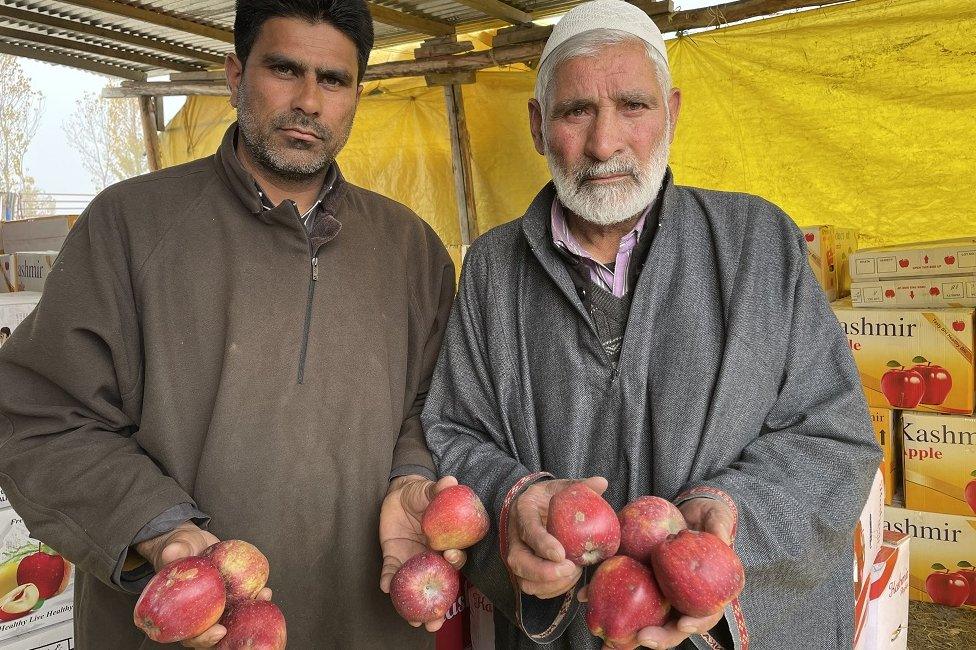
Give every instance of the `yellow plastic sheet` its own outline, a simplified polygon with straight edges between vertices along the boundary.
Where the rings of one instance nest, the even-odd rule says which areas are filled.
[[[976,5],[972,0],[859,0],[849,3],[687,36],[667,42],[675,83],[683,91],[683,102],[671,165],[680,184],[755,193],[780,205],[800,224],[832,223],[861,230],[863,246],[976,234],[973,183],[976,160]],[[367,84],[348,145],[338,158],[348,180],[402,201],[433,225],[448,246],[460,243],[443,88],[427,88],[421,78]],[[549,176],[544,159],[532,149],[526,107],[534,85],[533,72],[484,71],[463,92],[473,154],[473,180],[480,232],[518,216]],[[225,98],[192,98],[166,131],[162,146],[166,165],[212,153],[233,114]]]

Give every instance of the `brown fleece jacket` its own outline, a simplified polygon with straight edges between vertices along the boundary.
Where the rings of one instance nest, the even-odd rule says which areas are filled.
[[[214,156],[114,185],[95,199],[68,237],[38,307],[3,347],[0,356],[0,483],[34,535],[78,565],[76,623],[78,648],[155,648],[132,623],[135,596],[110,585],[113,571],[138,530],[176,504],[191,503],[211,517],[209,528],[217,537],[247,539],[265,552],[272,566],[270,587],[287,620],[290,648],[433,648],[432,636],[403,622],[378,587],[381,559],[377,533],[379,510],[391,476],[433,468],[418,422],[455,289],[453,263],[433,230],[402,205],[338,179],[308,234],[290,201],[264,211],[252,178],[241,167],[233,150],[235,126]]]

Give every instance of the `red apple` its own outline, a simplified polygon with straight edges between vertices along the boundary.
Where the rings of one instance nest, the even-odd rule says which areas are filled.
[[[909,260],[907,259],[900,259],[899,261],[899,265],[903,268],[907,268],[909,265]]]
[[[880,383],[881,391],[893,407],[909,409],[916,407],[923,397],[925,390],[925,384],[921,375],[915,370],[904,368],[898,361],[889,361],[887,365],[893,369],[884,373]]]
[[[219,650],[285,650],[287,636],[285,619],[278,607],[269,601],[246,600],[229,607],[220,620],[220,624],[227,628],[227,633],[215,647]]]
[[[620,523],[612,507],[599,495],[584,484],[574,483],[553,496],[550,500],[548,511],[547,530],[562,544],[567,558],[579,566],[587,566],[595,564],[615,554],[620,544]]]
[[[443,617],[458,597],[459,585],[459,573],[440,553],[429,551],[418,554],[406,561],[394,575],[391,584],[390,593],[394,606],[400,615],[408,621],[426,623]]]
[[[658,546],[652,557],[654,575],[664,594],[673,607],[685,615],[696,617],[707,617],[719,612],[742,591],[745,581],[744,569],[736,552],[718,537],[710,533],[684,529],[675,535],[671,535]]]
[[[638,647],[637,634],[644,627],[664,625],[671,607],[662,594],[650,570],[635,559],[626,556],[618,555],[607,560],[598,567],[587,589],[588,606],[586,621],[591,632],[602,639],[607,647],[616,650],[624,649],[631,650]]]
[[[662,498],[654,496],[645,496],[639,498],[626,506],[617,514],[621,526],[619,553],[645,563],[649,563],[653,548],[668,536],[686,528],[686,523],[679,509],[672,503]]]
[[[70,566],[60,555],[44,553],[39,544],[38,551],[24,558],[17,567],[17,581],[18,585],[33,583],[37,588],[41,599],[48,599],[64,590],[70,578]]]
[[[944,258],[945,263],[948,265],[952,265],[955,261],[955,257],[951,255],[949,255]]]
[[[970,605],[976,605],[976,567],[967,561],[961,561],[956,565],[961,569],[957,572],[961,574],[969,585],[970,592],[965,604]]]
[[[923,357],[917,356],[912,360],[917,364],[912,369],[921,375],[925,387],[920,404],[941,405],[945,400],[952,387],[952,378],[948,371],[937,364],[933,364]]]
[[[966,485],[964,492],[965,500],[976,515],[976,478],[975,478]],[[971,472],[971,476],[976,477],[976,469]]]
[[[813,242],[815,239],[815,235],[812,233],[806,233],[804,237],[806,242]]]
[[[207,558],[191,556],[169,564],[159,571],[145,587],[136,604],[134,611],[134,623],[154,641],[161,643],[172,643],[197,636],[217,623],[223,612],[226,604],[225,585],[220,573]]]
[[[964,331],[965,327],[965,323],[962,321],[953,321],[952,326],[954,330],[959,332]]]
[[[894,298],[895,296],[895,291],[891,289],[887,289],[884,294],[887,298]]]
[[[202,552],[202,557],[208,558],[220,573],[226,586],[228,603],[235,603],[241,600],[254,599],[267,582],[270,570],[267,558],[254,545],[242,540],[225,540],[212,545]]]
[[[970,595],[970,587],[964,575],[959,572],[949,572],[947,568],[941,564],[937,563],[931,566],[935,571],[926,578],[925,589],[933,602],[954,607],[958,607],[965,603]]]
[[[490,523],[485,507],[472,489],[464,485],[457,485],[447,488],[435,495],[423,513],[421,525],[422,529],[428,540],[428,545],[432,550],[443,551],[450,549],[465,549],[483,539],[489,528]]]
[[[940,295],[940,291],[938,287],[932,287],[930,288],[929,293],[934,297]]]

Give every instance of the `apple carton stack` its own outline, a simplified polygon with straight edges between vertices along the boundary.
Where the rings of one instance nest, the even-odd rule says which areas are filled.
[[[976,511],[967,500],[967,489],[976,505],[976,421],[972,416],[976,402],[974,383],[974,308],[976,304],[976,239],[958,239],[856,251],[850,258],[851,298],[831,305],[846,333],[885,454],[883,468],[890,492],[904,491],[905,509],[888,502],[885,517],[886,529],[912,538],[907,583],[910,599],[960,606],[976,606],[976,574]]]
[[[808,260],[815,276],[830,302],[850,294],[851,280],[848,270],[848,258],[857,249],[858,235],[857,230],[830,225],[817,225],[800,228],[807,246]]]
[[[74,647],[72,625],[74,567],[53,550],[32,537],[19,516],[11,507],[4,493],[0,489],[0,646],[6,650],[70,650]],[[11,334],[35,307],[40,297],[39,292],[56,256],[57,251],[44,251],[40,253],[16,252],[0,256],[0,347],[4,344]],[[6,224],[4,245],[18,248],[32,243],[30,226],[12,222],[16,227]],[[45,222],[48,231],[56,220]]]

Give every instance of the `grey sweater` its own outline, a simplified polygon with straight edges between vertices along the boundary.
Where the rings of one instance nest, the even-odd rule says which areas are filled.
[[[524,476],[541,469],[569,479],[601,474],[609,479],[608,501],[617,509],[643,494],[673,499],[688,488],[714,488],[731,495],[739,514],[736,548],[746,566],[747,582],[741,600],[752,648],[849,648],[853,637],[852,532],[880,458],[847,342],[807,264],[805,245],[795,225],[776,207],[754,196],[676,187],[668,174],[661,196],[661,222],[634,294],[618,366],[611,364],[563,263],[550,243],[547,222],[554,189],[545,187],[522,218],[490,231],[475,243],[466,256],[460,287],[423,415],[427,440],[440,475],[452,474],[476,490],[495,516],[490,535],[472,549],[465,573],[494,603],[497,648],[599,649],[600,643],[588,633],[578,602],[560,617],[561,599],[516,598],[499,554],[498,519],[507,491]],[[531,640],[511,623],[518,606]],[[743,645],[730,612],[725,618],[738,647]],[[699,636],[693,645],[707,647]]]

